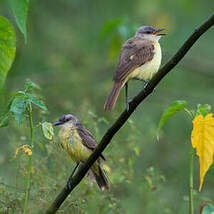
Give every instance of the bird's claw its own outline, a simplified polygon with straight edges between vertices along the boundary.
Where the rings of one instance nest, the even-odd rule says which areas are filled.
[[[66,184],[68,190],[71,190],[71,179],[69,178],[67,182],[67,186]]]
[[[126,105],[126,109],[128,113],[129,110],[129,103],[133,100],[127,100]]]
[[[146,88],[149,82],[149,80],[145,80],[144,83],[145,81],[144,90]]]

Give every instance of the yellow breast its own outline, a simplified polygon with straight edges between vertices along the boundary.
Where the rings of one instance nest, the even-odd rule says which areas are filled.
[[[154,49],[154,55],[152,60],[144,64],[140,67],[136,69],[128,76],[127,80],[129,80],[135,77],[136,77],[143,80],[150,80],[154,74],[158,71],[159,68],[161,63],[161,59],[162,57],[160,44],[156,41],[154,43],[153,41]]]
[[[71,129],[67,127],[63,127],[60,131],[59,134],[59,138],[62,145],[63,149],[67,151],[67,152],[71,157],[74,161],[79,162],[83,162],[89,157],[92,152],[91,150],[90,150],[82,144],[82,140],[78,133],[76,129]]]

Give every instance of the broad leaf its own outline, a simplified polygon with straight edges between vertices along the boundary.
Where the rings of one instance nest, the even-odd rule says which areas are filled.
[[[205,118],[201,115],[197,116],[193,121],[193,128],[191,136],[191,139],[193,148],[196,148],[200,163],[200,184],[199,191],[201,191],[202,186],[204,179],[204,177],[207,171],[213,162],[214,148],[214,119],[212,115],[213,114],[208,114]]]
[[[22,124],[21,123],[24,119],[25,118],[25,114],[27,106],[25,98],[23,95],[21,95],[14,97],[14,99],[12,101],[10,108],[10,110],[14,116],[16,121],[17,121],[18,124]]]
[[[7,126],[9,122],[9,112],[7,113],[0,118],[0,128]]]
[[[157,138],[159,138],[159,136],[160,130],[169,118],[173,116],[173,115],[181,110],[183,110],[186,106],[186,101],[182,100],[178,100],[176,101],[171,104],[170,105],[164,112],[160,120],[158,127],[157,134]]]
[[[211,106],[209,104],[205,104],[203,105],[199,104],[198,103],[197,108],[196,114],[197,116],[201,114],[203,117],[204,117],[211,112]]]
[[[43,122],[42,125],[42,130],[45,137],[46,138],[49,140],[52,140],[54,135],[54,131],[53,126],[51,123],[47,122]]]
[[[28,6],[29,0],[9,0],[14,16],[17,24],[20,30],[23,34],[25,39],[25,42],[27,42],[27,29],[26,31],[27,16]]]
[[[201,214],[214,214],[214,206],[210,204],[209,204],[205,206],[204,206],[202,210]]]
[[[0,90],[2,88],[6,78],[8,71],[10,68],[14,60],[16,48],[16,34],[14,29],[10,22],[5,18],[1,16],[0,17]]]
[[[36,97],[29,93],[26,94],[27,100],[28,103],[29,101],[34,104],[36,105],[45,111],[47,111],[47,108],[43,102]]]

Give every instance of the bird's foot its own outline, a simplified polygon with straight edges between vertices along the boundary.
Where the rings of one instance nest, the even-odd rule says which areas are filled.
[[[126,109],[128,113],[129,110],[129,103],[133,100],[127,100],[126,103]]]
[[[145,80],[135,77],[132,79],[137,80],[143,82],[144,82],[144,90],[146,88],[149,82],[149,80]]]
[[[149,80],[144,80],[145,85],[144,86],[144,90],[146,88],[149,82]]]
[[[72,177],[69,177],[69,178],[66,185],[68,190],[71,190],[71,181]]]
[[[79,166],[80,163],[77,163],[70,176],[69,177],[68,181],[67,182],[67,186],[68,190],[71,190],[71,181],[74,174],[76,170]]]

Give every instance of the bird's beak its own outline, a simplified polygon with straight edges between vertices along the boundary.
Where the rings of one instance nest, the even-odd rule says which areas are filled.
[[[54,122],[53,125],[55,126],[62,125],[62,122],[58,121],[56,122]]]
[[[167,34],[164,33],[158,33],[164,30],[166,29],[164,28],[160,28],[162,29],[158,29],[151,34],[158,36],[163,36]]]

